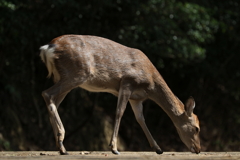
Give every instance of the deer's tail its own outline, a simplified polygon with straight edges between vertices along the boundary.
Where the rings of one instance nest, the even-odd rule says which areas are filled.
[[[54,59],[55,57],[54,53],[55,49],[55,45],[53,44],[46,44],[48,45],[41,46],[40,49],[41,50],[40,55],[41,59],[45,64],[47,68],[48,72],[48,76],[46,77],[50,78],[53,74],[54,78],[55,83],[56,81],[56,75],[54,75],[54,73],[56,70],[54,63]]]

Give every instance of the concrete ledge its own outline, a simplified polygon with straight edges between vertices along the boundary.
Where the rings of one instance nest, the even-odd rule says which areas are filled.
[[[110,152],[104,151],[68,151],[69,155],[61,155],[56,151],[0,151],[0,160],[18,160],[22,159],[27,160],[59,160],[63,159],[65,160],[94,159],[110,159],[114,160],[121,159],[121,160],[126,159],[154,159],[167,160],[165,159],[174,160],[194,160],[213,159],[215,160],[240,159],[240,152],[202,152],[199,154],[195,154],[188,152],[164,152],[163,154],[159,155],[154,152],[119,152],[122,154],[118,155],[115,155]]]

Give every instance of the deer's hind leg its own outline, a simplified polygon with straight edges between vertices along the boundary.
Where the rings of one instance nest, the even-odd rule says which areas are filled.
[[[71,83],[63,81],[60,81],[48,89],[42,92],[42,95],[46,103],[48,111],[51,124],[53,129],[57,147],[62,155],[68,154],[63,144],[63,142],[65,134],[65,130],[61,120],[58,113],[57,109],[59,105],[65,97],[72,89],[77,87],[77,85],[73,85],[73,83]]]

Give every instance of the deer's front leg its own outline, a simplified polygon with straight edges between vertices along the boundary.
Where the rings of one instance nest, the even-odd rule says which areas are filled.
[[[163,152],[156,142],[153,138],[145,123],[145,120],[143,114],[143,110],[142,101],[138,101],[130,100],[130,103],[134,112],[135,116],[135,117],[137,121],[140,125],[144,132],[150,144],[150,145],[157,154],[162,154]]]
[[[114,129],[111,141],[109,146],[111,147],[111,150],[113,154],[120,154],[117,149],[117,139],[120,123],[122,117],[127,105],[127,103],[131,94],[131,92],[129,88],[127,86],[126,88],[122,86],[121,88],[120,86],[120,89],[118,97],[118,102],[116,112],[115,122]]]

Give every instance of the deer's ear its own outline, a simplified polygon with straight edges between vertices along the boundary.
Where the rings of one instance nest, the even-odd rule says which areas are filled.
[[[185,108],[184,106],[185,110],[185,112],[188,117],[192,117],[191,116],[195,107],[195,102],[193,97],[189,97],[185,104]]]

